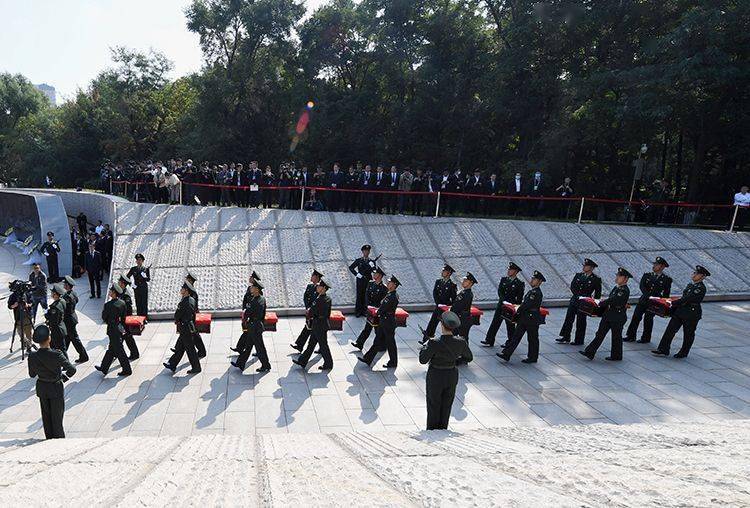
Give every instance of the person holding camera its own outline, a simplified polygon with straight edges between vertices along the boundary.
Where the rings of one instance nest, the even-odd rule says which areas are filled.
[[[21,339],[22,347],[29,351],[31,350],[32,333],[33,333],[31,308],[30,283],[23,281],[17,280],[9,283],[10,294],[7,304],[8,308],[12,310],[14,319],[14,334],[18,334]]]
[[[36,318],[37,307],[41,305],[42,308],[45,312],[48,308],[47,303],[47,275],[42,271],[40,266],[37,262],[32,265],[32,271],[29,276],[29,281],[31,284],[31,318],[33,323]]]

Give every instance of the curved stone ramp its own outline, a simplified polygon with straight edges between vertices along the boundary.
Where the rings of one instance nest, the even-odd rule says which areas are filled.
[[[537,507],[624,506],[747,506],[750,502],[750,421],[737,421],[725,423],[615,426],[611,425],[564,426],[549,428],[504,428],[469,431],[461,434],[448,431],[427,431],[419,433],[266,434],[257,436],[129,437],[110,439],[79,439],[0,442],[1,493],[6,506],[51,506],[73,499],[83,505],[110,506],[521,506]]]

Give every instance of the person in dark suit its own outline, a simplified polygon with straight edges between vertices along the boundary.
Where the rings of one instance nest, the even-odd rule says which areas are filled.
[[[51,348],[51,336],[47,325],[38,325],[33,331],[33,341],[39,345],[39,350],[29,353],[28,362],[28,369],[29,377],[36,378],[36,394],[40,402],[41,416],[46,439],[61,438],[65,437],[63,422],[65,408],[64,395],[64,381],[76,374],[76,369],[62,352]]]
[[[346,174],[343,178],[342,187],[348,191],[341,193],[342,203],[343,203],[342,210],[348,212],[356,212],[358,209],[358,193],[349,191],[359,190],[359,183],[360,175],[356,173],[353,165],[350,165]]]
[[[368,243],[361,247],[362,256],[354,261],[349,267],[350,272],[356,277],[356,290],[355,317],[367,316],[367,311],[365,299],[365,294],[368,282],[372,279],[372,272],[376,266],[375,261],[369,258],[371,247]]]
[[[236,361],[230,362],[232,366],[244,370],[247,361],[254,347],[261,365],[256,371],[260,373],[270,371],[271,367],[264,341],[263,340],[264,322],[266,310],[266,299],[262,294],[263,286],[260,281],[252,278],[250,288],[251,295],[244,306],[242,318],[242,324],[244,339],[239,340],[242,344],[242,349]]]
[[[522,177],[520,172],[516,172],[513,179],[508,186],[507,195],[516,198],[520,198],[524,196],[526,191]],[[508,199],[508,212],[518,216],[519,211],[521,211],[523,202],[521,199]]]
[[[386,207],[387,200],[387,196],[380,191],[388,191],[389,179],[382,165],[378,165],[375,173],[372,178],[372,190],[379,191],[372,194],[373,200],[373,213],[382,213],[384,207]]]
[[[395,338],[395,331],[396,325],[395,314],[398,306],[399,298],[396,290],[401,284],[399,280],[393,275],[388,280],[387,284],[388,292],[381,302],[376,314],[379,321],[374,341],[371,347],[362,357],[358,357],[358,360],[370,366],[376,355],[380,352],[388,350],[389,361],[383,366],[386,368],[396,368],[398,361],[397,348]]]
[[[535,270],[529,284],[531,288],[525,295],[521,304],[517,309],[515,318],[516,326],[513,336],[506,344],[501,352],[495,355],[507,362],[509,361],[513,353],[518,346],[524,334],[527,334],[529,344],[527,357],[521,363],[534,363],[538,362],[539,346],[538,330],[541,320],[541,314],[540,307],[543,299],[543,295],[540,286],[546,279],[541,272]]]
[[[502,314],[503,302],[506,301],[513,304],[521,304],[523,299],[525,284],[523,280],[516,276],[522,271],[518,265],[513,262],[509,262],[506,276],[501,278],[497,288],[498,301],[491,324],[484,339],[481,344],[488,347],[493,347],[495,342],[497,333],[503,320]],[[505,320],[506,324],[507,337],[506,342],[512,337],[515,329],[515,324],[508,320]]]
[[[110,224],[105,224],[104,229],[102,235],[104,250],[103,263],[103,269],[109,272],[112,261],[113,250],[114,240],[113,233],[110,228]]]
[[[324,280],[320,280],[316,287],[318,295],[309,310],[309,316],[308,320],[311,334],[311,337],[304,352],[296,359],[292,359],[293,363],[305,368],[316,346],[319,346],[319,352],[323,359],[323,365],[319,366],[319,370],[331,370],[333,367],[333,360],[327,340],[327,332],[329,328],[328,322],[331,314],[332,302],[330,297],[326,292],[331,288]]]
[[[655,260],[652,267],[652,272],[647,272],[643,274],[639,284],[641,295],[633,313],[630,324],[628,327],[624,341],[629,342],[635,341],[639,324],[643,317],[644,326],[642,336],[637,342],[642,343],[649,343],[651,339],[654,317],[652,313],[646,312],[649,302],[650,297],[655,297],[668,298],[671,293],[672,278],[663,272],[670,265],[664,258],[659,256]]]
[[[572,330],[574,319],[576,324],[575,340],[572,345],[583,345],[585,336],[587,315],[579,311],[579,299],[582,297],[592,297],[596,299],[601,298],[602,284],[601,278],[593,271],[599,265],[587,257],[583,263],[583,268],[581,272],[577,273],[571,281],[570,288],[572,295],[569,302],[564,322],[559,333],[559,337],[555,342],[562,343],[570,343],[570,337]]]
[[[593,361],[597,350],[601,345],[607,333],[611,331],[611,354],[604,360],[613,361],[622,361],[622,329],[627,319],[626,310],[630,293],[627,283],[632,276],[626,269],[620,267],[617,272],[615,285],[610,292],[608,298],[600,302],[599,307],[604,310],[594,339],[584,350],[578,352]]]
[[[195,322],[196,307],[194,298],[190,295],[196,291],[189,282],[185,281],[180,290],[181,299],[174,314],[174,321],[176,325],[179,336],[177,341],[174,353],[167,362],[163,363],[164,367],[170,370],[174,373],[184,354],[187,354],[191,367],[187,374],[196,374],[201,372],[201,365],[194,346]]]
[[[425,329],[420,343],[424,344],[428,339],[433,338],[438,324],[444,311],[440,309],[440,305],[452,305],[456,299],[457,291],[457,284],[450,278],[455,271],[447,262],[443,267],[441,273],[441,278],[435,280],[433,291],[433,300],[435,305],[426,329]]]
[[[59,278],[58,258],[58,254],[61,250],[58,242],[55,240],[53,232],[49,231],[47,234],[47,241],[43,243],[39,250],[47,259],[48,271],[48,280],[52,283],[58,282]]]
[[[89,247],[84,260],[85,266],[84,266],[87,272],[90,286],[90,298],[101,298],[101,282],[103,274],[102,271],[102,261],[101,254],[95,250],[95,246],[93,243],[89,243]]]
[[[376,267],[372,274],[373,280],[369,281],[365,295],[365,303],[368,309],[371,305],[378,308],[388,291],[382,280],[385,273],[380,267]],[[373,329],[373,326],[370,321],[368,316],[363,329],[356,340],[350,344],[361,351],[366,341],[369,337]]]
[[[131,279],[135,285],[134,292],[136,307],[136,311],[138,316],[148,317],[148,284],[151,280],[150,275],[150,267],[144,267],[143,265],[145,258],[142,253],[137,253],[135,256],[136,265],[130,268],[126,276]]]
[[[338,163],[334,163],[333,166],[332,171],[328,176],[326,186],[331,189],[328,193],[327,200],[327,205],[329,210],[335,212],[339,211],[343,200],[342,197],[341,189],[345,188],[345,175],[340,171],[340,167]]]
[[[528,187],[527,195],[531,197],[543,197],[545,192],[544,181],[542,177],[542,173],[540,171],[536,171],[532,177]],[[528,203],[528,211],[530,216],[535,216],[541,213],[544,207],[544,200],[533,200]]]
[[[124,325],[126,314],[126,304],[119,298],[123,291],[119,285],[113,285],[109,291],[109,296],[110,300],[105,303],[102,312],[102,320],[107,326],[107,335],[109,339],[108,348],[102,360],[101,365],[95,366],[96,370],[100,371],[103,375],[107,374],[113,360],[117,358],[121,367],[121,371],[116,375],[121,376],[128,376],[132,374],[131,366],[122,346],[122,342],[125,331]]]
[[[64,322],[66,330],[65,348],[66,352],[72,343],[78,355],[78,359],[75,360],[75,363],[86,363],[89,359],[88,355],[79,337],[77,331],[78,318],[76,312],[76,306],[79,300],[77,295],[73,289],[75,285],[74,279],[67,275],[64,279],[64,288],[66,292],[63,296],[66,304]]]
[[[303,295],[303,303],[307,311],[310,308],[318,295],[317,290],[317,285],[323,277],[321,273],[314,269],[310,278],[310,283],[307,285]],[[303,350],[310,336],[310,331],[307,326],[304,326],[294,344],[290,344],[291,347],[301,353]]]
[[[478,195],[485,194],[485,182],[481,175],[481,171],[477,167],[474,171],[473,175],[468,177],[464,185],[464,192],[468,194],[474,194]],[[484,205],[482,198],[473,197],[467,200],[467,211],[475,213],[483,209]]]
[[[396,166],[392,164],[390,171],[387,175],[387,189],[391,194],[385,195],[387,212],[390,214],[394,214],[398,213],[398,195],[396,194],[399,189],[399,180],[401,173],[399,173]]]
[[[372,212],[374,207],[374,198],[373,194],[367,191],[373,190],[374,186],[374,174],[373,176],[371,165],[367,164],[362,173],[359,183],[359,189],[364,192],[359,193],[360,199],[359,211],[366,213]]]
[[[492,197],[501,195],[500,184],[495,173],[492,173],[489,178],[485,183],[483,191],[488,197],[485,201],[484,206],[484,214],[487,216],[492,216],[497,214],[499,210],[499,205],[500,200]]]

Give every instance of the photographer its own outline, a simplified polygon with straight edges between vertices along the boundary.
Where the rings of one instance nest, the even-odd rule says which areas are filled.
[[[22,347],[29,351],[31,348],[32,332],[33,333],[31,313],[31,297],[30,293],[31,287],[29,283],[19,280],[9,283],[9,288],[11,292],[6,306],[13,311],[14,323],[14,334],[18,334],[21,339]]]
[[[35,321],[38,304],[46,311],[47,309],[47,275],[42,271],[40,266],[37,262],[33,264],[33,269],[29,276],[29,281],[31,284],[31,306],[32,304],[31,317],[32,321]]]

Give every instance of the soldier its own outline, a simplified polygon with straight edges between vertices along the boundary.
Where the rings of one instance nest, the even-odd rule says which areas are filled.
[[[473,301],[473,294],[472,289],[473,285],[479,283],[470,271],[461,281],[462,289],[457,295],[455,300],[450,309],[453,312],[461,318],[461,326],[458,331],[460,336],[464,338],[468,343],[469,340],[469,333],[473,323],[471,315],[471,308]]]
[[[76,306],[79,300],[77,295],[73,289],[75,282],[71,276],[65,276],[63,285],[66,292],[63,296],[66,304],[65,309],[64,323],[66,328],[65,349],[66,353],[71,343],[79,356],[74,363],[86,363],[89,359],[88,354],[77,333],[77,325],[78,321],[76,311]]]
[[[396,368],[398,363],[397,350],[395,339],[395,330],[396,326],[395,315],[398,304],[399,298],[396,290],[401,284],[395,276],[392,274],[387,283],[388,292],[381,302],[377,312],[377,316],[379,320],[379,324],[373,344],[363,357],[358,357],[358,360],[370,366],[377,353],[387,350],[389,358],[389,362],[384,365],[385,368]]]
[[[657,257],[653,264],[652,272],[647,272],[642,275],[639,286],[641,291],[641,295],[634,311],[624,339],[624,341],[629,342],[635,341],[639,325],[642,318],[644,323],[643,333],[637,343],[649,343],[651,339],[654,316],[652,313],[646,312],[650,297],[656,297],[669,298],[671,291],[672,278],[663,272],[664,268],[669,267],[668,261],[661,257]]]
[[[261,277],[253,270],[248,280],[248,286],[244,295],[242,304],[243,314],[253,297],[253,285],[257,282],[261,282]],[[233,352],[240,353],[246,348],[246,342],[249,338],[249,334],[242,333],[235,347],[229,347]],[[257,356],[257,353],[253,353],[253,356]],[[262,288],[260,292],[262,295]]]
[[[607,333],[611,331],[611,348],[610,355],[604,360],[613,361],[622,361],[622,329],[627,319],[626,310],[630,293],[627,283],[632,276],[626,269],[619,267],[616,276],[616,285],[611,290],[607,299],[603,300],[600,305],[604,310],[594,339],[584,350],[578,352],[593,361],[596,352],[601,345]]]
[[[684,358],[688,356],[695,337],[695,332],[699,321],[702,317],[702,309],[701,305],[706,293],[706,288],[702,279],[711,275],[707,268],[697,264],[692,275],[692,281],[684,288],[682,296],[671,304],[672,313],[670,319],[657,349],[651,352],[656,355],[668,356],[672,340],[679,329],[683,327],[683,343],[681,349],[673,357],[678,358]]]
[[[371,275],[376,266],[376,262],[370,259],[371,245],[366,244],[361,247],[362,256],[354,261],[349,267],[350,272],[356,277],[356,293],[355,316],[358,317],[367,316],[367,310],[365,302],[365,295],[368,282],[372,279]]]
[[[51,347],[61,351],[67,357],[65,350],[65,343],[67,332],[64,320],[66,309],[66,305],[65,300],[61,298],[65,293],[63,286],[59,284],[53,284],[51,290],[52,302],[45,314],[46,322],[49,328],[51,336]]]
[[[310,308],[317,297],[317,285],[323,277],[321,273],[314,269],[310,278],[310,283],[307,285],[303,295],[303,302],[306,310],[310,309]],[[294,349],[301,353],[310,335],[310,330],[304,325],[295,343],[289,345]]]
[[[422,344],[434,336],[437,325],[441,318],[443,311],[438,307],[441,305],[452,305],[456,299],[457,293],[457,285],[452,281],[451,276],[455,271],[447,262],[443,267],[440,278],[436,280],[433,289],[433,298],[435,306],[426,329],[420,342]]]
[[[102,321],[107,324],[107,333],[109,340],[108,348],[103,358],[100,366],[95,366],[95,369],[106,375],[114,358],[118,359],[122,370],[116,375],[121,376],[130,376],[132,372],[130,364],[122,346],[122,338],[125,331],[124,324],[126,313],[126,304],[119,298],[123,291],[119,285],[113,285],[109,291],[110,300],[106,302],[102,310]]]
[[[128,287],[131,283],[130,278],[124,274],[120,274],[118,281],[118,284],[122,291],[120,298],[126,305],[126,316],[133,315],[133,301],[128,291]],[[123,336],[124,342],[130,353],[128,358],[131,362],[139,358],[139,351],[135,340],[132,334],[128,330],[126,326]]]
[[[199,359],[205,358],[207,354],[206,348],[203,340],[200,334],[196,331],[194,334],[194,343],[197,355]],[[184,279],[190,284],[190,286],[194,288],[197,277],[193,276],[189,271]],[[199,311],[199,301],[197,291],[193,290],[195,291],[189,295],[194,299],[195,303],[195,312],[198,313]],[[253,275],[256,275],[254,271],[253,270]]]
[[[319,351],[323,359],[323,364],[318,368],[321,370],[331,370],[333,367],[333,360],[327,340],[327,332],[329,328],[328,322],[331,312],[332,302],[330,296],[326,293],[330,288],[326,281],[320,280],[316,288],[318,294],[310,309],[309,317],[310,339],[305,350],[297,359],[293,359],[293,363],[305,368],[316,346],[319,345]]]
[[[541,318],[540,311],[543,296],[540,286],[546,279],[541,272],[535,270],[529,284],[531,288],[525,295],[522,302],[516,312],[516,327],[513,335],[501,352],[496,355],[505,361],[509,361],[513,353],[519,344],[524,334],[528,332],[528,355],[521,363],[536,363],[538,359],[539,347],[538,330]]]
[[[379,307],[388,290],[382,282],[383,277],[385,273],[380,267],[376,267],[373,273],[373,280],[368,283],[366,294],[366,306],[372,306]],[[372,331],[373,327],[368,318],[366,321],[363,329],[355,342],[351,342],[351,345],[361,351],[366,341],[369,337]]]
[[[243,371],[253,348],[255,347],[261,366],[255,371],[260,372],[265,372],[270,371],[271,367],[263,339],[264,323],[266,310],[266,299],[262,294],[263,286],[259,280],[251,277],[250,282],[250,298],[244,303],[243,316],[242,320],[243,324],[243,337],[240,341],[242,348],[236,361],[232,361],[231,364]]]
[[[594,273],[594,269],[598,266],[595,262],[588,258],[584,260],[582,272],[577,273],[574,277],[570,285],[570,289],[572,294],[568,307],[564,322],[559,333],[560,337],[555,341],[559,343],[570,343],[570,337],[574,319],[576,323],[575,341],[571,345],[583,345],[586,331],[586,315],[578,310],[578,302],[580,297],[593,297],[597,299],[601,297],[602,282],[600,277]]]
[[[47,234],[47,241],[43,243],[39,250],[47,259],[48,273],[48,278],[49,282],[54,283],[58,282],[59,278],[58,258],[58,254],[61,250],[58,242],[55,240],[53,232],[49,231]],[[53,343],[54,341],[54,334],[53,336]]]
[[[174,373],[184,354],[187,354],[191,367],[187,372],[189,374],[196,374],[202,371],[199,359],[195,350],[194,340],[195,330],[195,318],[196,310],[195,301],[191,294],[195,293],[195,289],[189,282],[185,281],[180,290],[181,299],[174,314],[174,319],[179,336],[176,344],[174,353],[167,362],[163,363],[164,367],[170,370]]]
[[[429,363],[426,380],[427,423],[426,430],[441,429],[447,429],[458,380],[457,360],[463,359],[467,362],[473,361],[473,357],[467,342],[454,336],[452,331],[460,327],[460,319],[454,312],[446,311],[440,317],[442,330],[441,336],[436,339],[429,339],[419,352],[419,360],[421,364]]]
[[[491,324],[487,332],[485,340],[481,341],[481,344],[487,347],[494,347],[496,335],[503,320],[502,315],[503,302],[506,301],[513,304],[521,304],[523,297],[525,285],[523,280],[517,277],[518,273],[523,271],[518,265],[511,261],[508,266],[507,272],[507,276],[502,277],[498,285],[498,303],[495,310]],[[505,346],[514,333],[515,324],[508,320],[505,320],[506,324],[507,337]]]
[[[135,254],[136,265],[128,271],[127,276],[134,282],[135,286],[134,291],[137,315],[147,317],[148,315],[148,284],[150,281],[150,267],[144,267],[143,263],[145,259],[142,253]]]
[[[63,418],[65,409],[64,392],[64,382],[76,373],[76,369],[61,351],[50,348],[51,339],[49,328],[45,325],[38,325],[33,331],[33,341],[39,345],[38,351],[29,353],[28,364],[28,371],[31,378],[37,377],[36,386],[36,394],[39,399],[43,426],[46,439],[59,438],[64,438]]]

